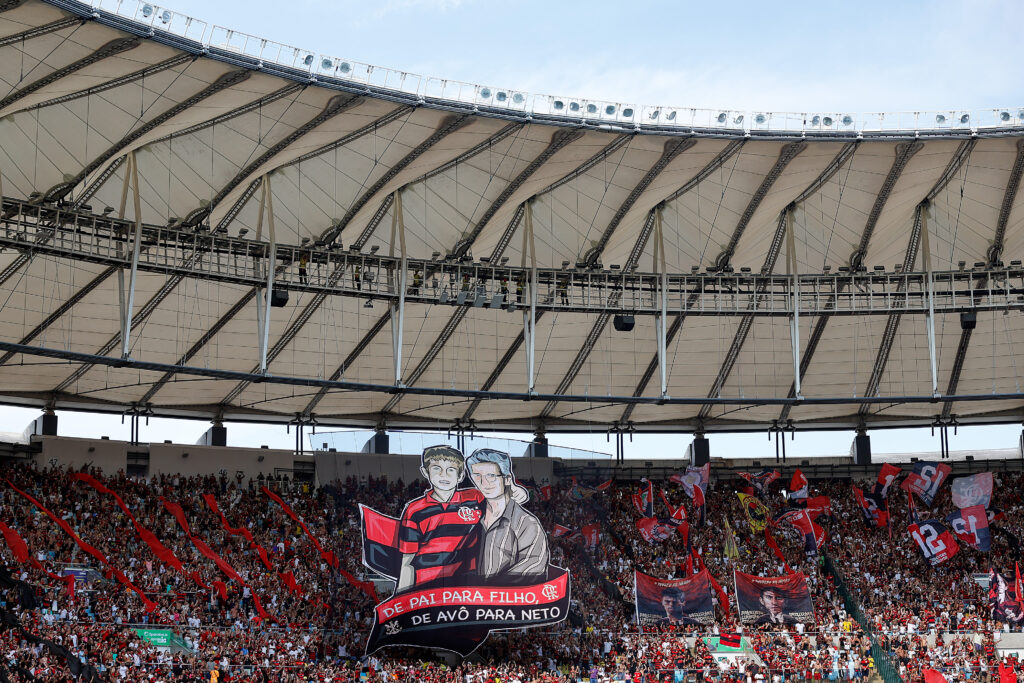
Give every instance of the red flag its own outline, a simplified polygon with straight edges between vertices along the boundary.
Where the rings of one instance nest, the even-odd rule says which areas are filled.
[[[1017,683],[1017,676],[1012,666],[1009,666],[1000,661],[999,668],[999,683]]]
[[[586,525],[582,528],[582,532],[584,540],[584,547],[591,550],[596,549],[597,544],[599,539],[600,525],[595,523],[595,524]]]
[[[558,538],[569,535],[572,530],[568,527],[558,524],[553,524],[552,535],[554,538]]]
[[[1024,584],[1021,579],[1021,574],[1019,568],[1019,562],[1015,562],[1015,581],[1014,586],[1015,592],[1018,602],[1024,603]]]
[[[29,558],[29,551],[25,542],[15,530],[0,521],[0,531],[3,535],[7,544],[15,558],[20,563],[26,563]]]
[[[897,476],[901,471],[900,467],[887,463],[881,467],[876,484],[873,490],[874,493],[880,494],[882,498],[886,498],[890,487]]]
[[[285,513],[300,525],[304,532],[310,539],[313,544],[321,555],[325,552],[319,540],[311,533],[306,525],[292,509],[277,495],[264,486],[261,491],[280,505]]]
[[[92,556],[102,565],[108,567],[114,577],[126,587],[136,593],[142,601],[147,613],[154,611],[158,606],[152,601],[120,571],[112,566],[103,553],[80,538],[65,520],[58,517],[29,494],[17,488],[8,479],[8,484],[16,492],[31,503],[38,509],[45,514],[56,524],[85,552]]]
[[[795,471],[790,483],[790,491],[789,498],[794,500],[807,499],[809,484],[807,479],[798,467]]]
[[[923,671],[924,679],[925,683],[946,683],[945,677],[939,672],[933,669],[925,668]]]
[[[597,485],[595,489],[600,491],[604,491],[610,488],[614,480],[610,479],[602,483]]]
[[[793,570],[789,565],[777,544],[774,538],[767,527],[765,527],[764,532],[766,542],[775,555],[782,563],[787,574],[791,574],[795,572]]]
[[[709,581],[719,598],[719,607],[727,617],[730,613],[729,601],[727,593],[716,579],[708,572]],[[699,566],[702,571],[706,571],[706,567],[701,556],[698,552],[696,556]]]

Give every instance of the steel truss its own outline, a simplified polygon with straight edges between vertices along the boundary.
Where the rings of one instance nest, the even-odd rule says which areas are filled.
[[[837,273],[766,274],[719,272],[668,274],[598,268],[534,269],[460,260],[413,259],[324,248],[277,245],[216,234],[151,225],[59,207],[4,198],[0,226],[0,246],[12,248],[26,255],[41,254],[123,268],[167,274],[259,287],[266,285],[268,271],[276,273],[273,287],[380,300],[396,305],[402,297],[408,303],[517,310],[518,305],[508,297],[507,283],[537,279],[536,311],[563,311],[596,314],[747,316],[927,314],[1024,309],[1024,269],[1019,262],[946,271],[923,272],[884,272],[841,268]],[[309,264],[305,279],[298,273],[298,263],[304,254]],[[133,260],[135,233],[138,228],[142,249]],[[420,286],[402,288],[397,283],[421,280],[428,273]],[[335,277],[338,271],[362,276]]]

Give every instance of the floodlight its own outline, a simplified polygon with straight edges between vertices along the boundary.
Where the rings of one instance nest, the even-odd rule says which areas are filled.
[[[142,8],[141,13],[144,18],[148,18],[152,15],[154,10],[153,6],[149,4],[145,4]]]
[[[653,120],[659,118],[661,111],[656,109],[656,110],[651,111],[649,115],[649,118]]]
[[[850,126],[853,122],[853,118],[849,115],[844,115],[841,120],[842,125],[846,126]]]
[[[968,124],[970,120],[970,115],[965,113],[961,115],[960,119],[959,119],[961,124]]]
[[[487,87],[482,87],[479,92],[480,97],[486,99],[490,98],[492,94],[491,90]]]
[[[322,69],[327,70],[331,69],[333,67],[333,63],[331,59],[327,58],[323,58],[321,65]]]
[[[935,118],[936,122],[938,125],[942,125],[946,122],[946,118],[945,115],[941,114],[937,114]]]
[[[727,121],[727,117],[726,113],[723,112],[718,115],[716,119],[718,123],[723,124]]]
[[[624,108],[622,111],[622,116],[626,117],[627,118],[632,118],[634,114],[634,110],[631,108]]]
[[[616,111],[616,107],[613,105],[607,105],[605,108],[605,114],[608,115],[614,115]]]
[[[242,239],[247,234],[249,230],[247,230],[249,229],[244,227],[239,230],[238,234],[238,238]]]
[[[573,112],[578,112],[580,109],[580,104],[577,102],[571,102],[569,105],[569,110]]]
[[[596,105],[592,103],[588,103],[586,106],[586,112],[590,114],[595,114],[597,111],[597,107]]]
[[[161,22],[166,25],[170,23],[172,16],[170,12],[165,10],[161,13],[160,18]]]
[[[522,93],[515,93],[512,98],[513,103],[518,104],[523,103],[525,99]]]
[[[816,115],[811,118],[811,123],[814,127],[819,125],[821,121],[821,117],[817,115]]]
[[[1009,112],[1005,111],[1004,111],[999,114],[999,117],[1001,121],[1006,122],[1010,120],[1011,116]]]
[[[760,113],[756,115],[754,120],[756,124],[760,125],[765,123],[767,119],[767,117],[763,114]]]
[[[1024,120],[1024,110],[1020,110],[1017,114],[1018,119],[1020,120]]]
[[[553,101],[553,108],[556,110],[562,110],[565,106],[564,102],[560,100],[557,100]]]
[[[346,62],[342,62],[339,66],[338,70],[343,73],[348,73],[352,71],[352,66]]]
[[[307,66],[313,65],[312,64],[314,60],[314,56],[312,54],[308,54],[304,57],[303,62],[303,64]]]
[[[676,111],[671,111],[665,118],[669,121],[674,121],[676,117],[677,113]]]
[[[371,255],[376,254],[379,249],[379,245],[375,245],[371,246],[370,251]]]
[[[744,119],[744,115],[741,114],[734,117],[733,122],[736,125],[740,125],[743,123]]]
[[[508,96],[506,92],[502,91],[498,91],[496,95],[495,99],[500,102],[504,102],[506,101]]]
[[[822,120],[822,122],[824,126],[828,127],[832,126],[833,122],[832,118],[828,116],[825,116]]]

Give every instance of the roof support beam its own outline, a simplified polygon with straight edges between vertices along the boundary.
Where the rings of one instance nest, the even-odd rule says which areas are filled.
[[[376,132],[380,127],[384,126],[412,110],[412,107],[398,107],[375,121],[311,152],[303,155],[286,163],[268,170],[268,174],[286,167],[299,164],[304,161],[341,147],[371,132]],[[235,201],[218,223],[217,229],[226,228],[235,218],[249,200],[253,197],[261,182],[261,177],[253,180]],[[386,201],[390,202],[391,194]]]
[[[133,72],[114,78],[96,86],[58,96],[44,101],[35,106],[42,108],[64,103],[110,90],[123,85],[137,81],[152,75],[187,62],[196,60],[194,56],[183,52],[163,61]]]
[[[721,269],[729,265],[742,235],[757,209],[787,165],[807,147],[806,142],[784,144],[774,165],[765,176],[757,189],[751,197],[734,230],[726,247],[716,259],[716,266]],[[741,350],[753,321],[753,316],[747,315],[742,319],[722,366],[709,392],[709,397],[719,395],[728,378]],[[792,209],[787,207],[780,217],[772,244],[760,273],[767,274],[773,272],[781,247],[782,238],[791,222],[787,217]],[[699,416],[701,420],[707,418],[709,408],[704,405]]]
[[[384,116],[361,128],[291,162],[295,164],[347,144],[378,129],[412,110],[410,107],[399,107]],[[253,288],[233,306],[223,318],[186,353],[180,366],[192,357],[250,301],[256,296],[257,288]],[[376,336],[390,318],[390,313],[385,313],[357,345],[348,358],[332,374],[332,381],[337,380]],[[327,291],[319,291],[281,338],[290,341],[326,298]],[[226,226],[240,210],[247,198],[243,196],[230,210],[218,226]],[[308,416],[327,392],[324,388],[308,404],[305,412]],[[268,362],[272,362],[283,347],[280,339],[268,352]],[[233,402],[249,384],[243,381],[228,395]],[[344,274],[346,269],[338,268],[332,274],[329,281],[335,284]],[[154,394],[171,379],[169,374],[160,380],[150,393]],[[249,194],[262,185],[262,177],[252,182],[245,192]],[[365,244],[355,244],[358,251]]]
[[[505,203],[537,170],[560,150],[572,142],[582,137],[583,133],[576,130],[558,130],[553,135],[547,147],[524,168],[515,178],[510,181],[499,195],[491,204],[470,232],[456,244],[453,252],[456,257],[460,257],[466,254],[491,219]]]
[[[326,244],[333,243],[361,209],[405,168],[448,135],[471,123],[472,119],[468,114],[452,115],[444,117],[435,132],[417,146],[387,171],[351,205],[344,216],[335,224],[330,227],[321,234],[320,240]],[[357,241],[365,244],[372,234],[373,230],[368,225],[362,232]]]
[[[858,146],[855,142],[845,145],[819,176],[806,188],[798,196],[790,206],[794,207],[820,189],[842,166],[853,154]],[[635,390],[633,395],[638,397],[643,395],[657,367],[658,359],[655,357],[650,361]],[[674,319],[666,334],[666,343],[670,345],[681,328],[686,316],[680,313]],[[706,170],[688,183],[673,199],[689,191],[710,174],[710,170]],[[780,232],[777,228],[769,253],[778,253],[782,245]],[[628,405],[624,410],[620,423],[628,423],[636,405]],[[724,164],[726,159],[740,148],[736,146],[723,151],[719,164]]]
[[[869,214],[857,248],[850,257],[850,264],[854,269],[861,268],[871,236],[883,209],[895,185],[911,157],[923,148],[923,143],[914,142],[896,144],[894,161],[881,187]],[[830,314],[824,312],[816,321],[800,364],[799,379],[802,381],[830,319]],[[913,230],[904,262],[910,254],[910,249],[913,249],[915,257],[919,234]],[[786,422],[791,410],[791,405],[785,405],[781,412],[779,422]],[[796,381],[787,396],[796,397]],[[893,323],[887,323],[887,332]],[[895,325],[891,332],[895,335]],[[942,178],[948,177],[944,172]]]
[[[620,135],[599,152],[568,174],[537,193],[534,198],[549,193],[579,177],[595,166],[624,145],[632,138],[628,135]],[[524,215],[524,204],[520,204],[495,247],[491,257],[491,263],[498,259],[510,243]]]
[[[364,99],[358,96],[344,94],[333,96],[319,113],[269,148],[250,163],[218,190],[207,206],[198,208],[189,213],[183,221],[184,226],[194,226],[202,223],[233,189],[250,177],[264,164],[270,159],[314,129],[339,114],[361,103]]]
[[[81,18],[69,17],[40,26],[31,28],[21,32],[0,38],[0,47],[28,41],[40,36],[55,32],[71,26],[81,25],[85,23]]]
[[[468,250],[490,220],[514,192],[518,189],[545,163],[561,149],[583,135],[578,131],[556,131],[546,148],[525,168],[511,181],[491,204],[467,235],[458,242],[452,251],[455,256],[461,258]],[[437,338],[406,380],[405,384],[410,385],[415,384],[428,369],[450,339],[469,310],[463,308],[455,311]],[[524,311],[524,330],[533,330],[532,326],[536,318],[536,260],[534,251],[531,267],[533,273],[529,289],[532,304],[530,312]],[[386,414],[393,411],[401,400],[401,395],[395,395],[384,407],[382,412]],[[532,211],[528,201],[525,208],[532,249]],[[531,369],[528,379],[528,390],[533,392],[533,374]],[[533,356],[529,353],[528,364],[532,367]],[[532,333],[527,336],[532,343],[533,337]],[[493,258],[500,258],[500,253]],[[524,267],[526,255],[524,252]]]
[[[1008,179],[997,220],[993,241],[986,253],[989,268],[1001,262],[1006,230],[1012,208],[1024,174],[1024,140],[1018,140],[1016,157]],[[962,329],[961,335],[946,389],[946,395],[956,395],[972,334],[974,329]],[[942,419],[948,419],[952,413],[953,403],[947,402],[943,404]],[[983,287],[987,278],[978,280],[977,286]]]
[[[213,95],[247,80],[252,72],[248,69],[238,69],[223,74],[211,84],[177,104],[170,107],[166,110],[130,132],[91,161],[70,180],[59,183],[45,193],[45,199],[50,200],[63,199],[76,187],[92,173],[100,168],[110,160],[124,151],[133,143],[162,124]]]
[[[574,380],[608,321],[608,314],[603,313],[599,315],[572,365],[560,384],[568,387]],[[692,179],[669,197],[673,199],[677,198],[694,187],[728,160],[742,145],[743,141],[733,141]],[[627,261],[625,270],[629,270],[632,266],[638,262],[653,227],[653,211],[648,216]],[[493,385],[525,339],[525,335],[519,335],[509,350],[503,357],[484,385],[488,389]],[[550,401],[541,412],[541,419],[546,418],[554,409],[556,404]],[[464,420],[468,420],[479,405],[479,401],[474,401],[467,410],[464,416]],[[592,165],[607,156],[609,152],[606,147],[599,155],[586,162]],[[690,145],[673,153],[673,157],[696,143],[692,140]],[[620,216],[617,220],[613,218],[615,225],[622,220]],[[665,155],[665,151],[659,160],[659,166]],[[574,172],[571,176],[575,178],[580,172]],[[622,140],[612,143],[621,146]],[[650,177],[646,184],[650,183],[654,176]],[[606,229],[605,233],[610,236],[610,232]],[[636,202],[634,197],[630,204]],[[614,227],[610,224],[610,228],[614,231]],[[667,161],[661,168],[667,165]],[[535,319],[539,319],[539,314]],[[668,337],[666,332],[666,342]],[[663,203],[670,200],[666,199]]]
[[[82,58],[60,68],[12,92],[0,100],[0,117],[7,115],[10,107],[25,97],[63,78],[100,61],[118,54],[138,47],[142,42],[140,38],[135,36],[114,39],[108,42],[92,53]]]
[[[672,138],[664,143],[662,154],[657,161],[645,174],[629,194],[619,207],[601,236],[593,246],[585,252],[582,260],[587,267],[591,267],[596,264],[615,230],[628,212],[653,181],[679,154],[696,145],[696,139]]]
[[[975,140],[962,142],[939,179],[915,210],[914,222],[902,267],[905,273],[914,269],[919,247],[924,247],[923,261],[924,269],[928,275],[929,312],[926,319],[929,347],[929,356],[932,375],[932,394],[938,396],[937,370],[935,352],[934,321],[934,286],[932,278],[932,264],[928,247],[927,216],[930,203],[956,175],[961,167],[969,159]],[[894,313],[889,316],[879,347],[875,362],[864,395],[869,397],[876,395],[902,318],[901,313]],[[857,412],[862,416],[870,414],[872,406],[864,403]]]

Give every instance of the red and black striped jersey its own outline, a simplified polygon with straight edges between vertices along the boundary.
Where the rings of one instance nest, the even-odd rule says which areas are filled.
[[[402,516],[399,529],[399,551],[404,554],[415,554],[412,564],[415,570],[415,581],[417,585],[451,576],[460,571],[472,571],[476,569],[479,535],[479,522],[484,512],[484,498],[476,488],[456,490],[447,503],[438,501],[431,490],[407,504]]]

